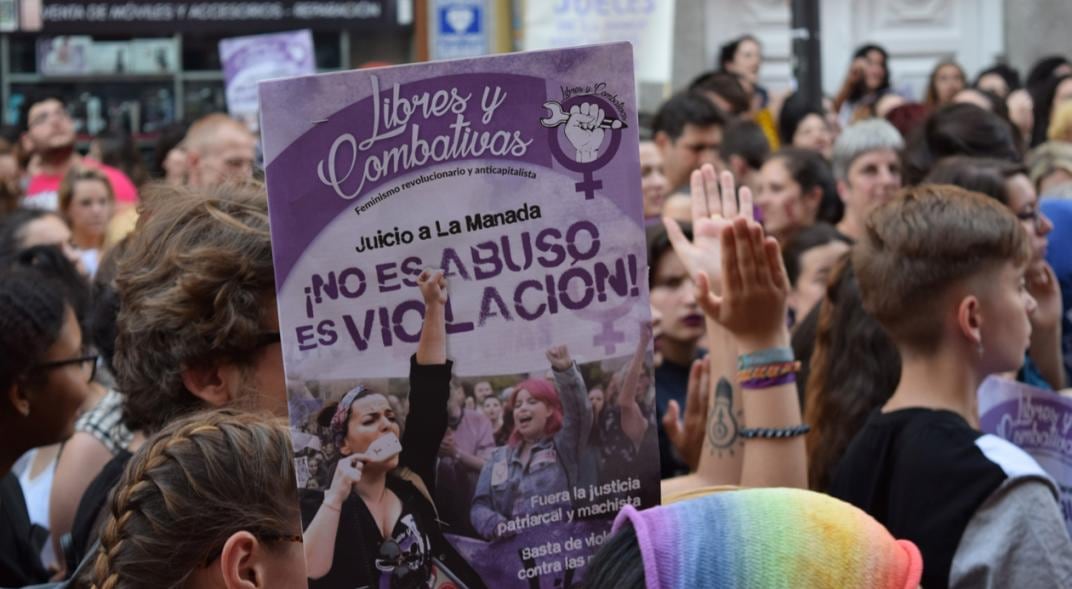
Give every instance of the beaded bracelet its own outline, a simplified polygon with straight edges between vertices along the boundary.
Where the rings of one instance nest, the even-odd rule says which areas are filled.
[[[782,439],[800,436],[810,432],[810,426],[806,424],[801,424],[796,426],[785,428],[747,428],[739,430],[739,434],[742,438],[749,439],[754,439],[758,438],[765,439]]]
[[[796,382],[796,373],[788,373],[776,377],[768,378],[762,378],[740,381],[739,386],[745,390],[753,390],[770,388],[787,384],[791,384]]]
[[[738,358],[738,370],[742,370],[768,364],[786,362],[792,362],[794,359],[794,354],[792,348],[788,347],[778,347],[774,348],[770,348],[747,354],[740,355]]]
[[[757,366],[738,371],[737,376],[737,380],[741,382],[764,378],[773,378],[800,371],[801,365],[800,361],[789,361],[791,362],[774,363]]]

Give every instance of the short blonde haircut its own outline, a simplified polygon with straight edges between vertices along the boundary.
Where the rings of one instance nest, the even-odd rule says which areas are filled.
[[[1072,175],[1072,143],[1052,140],[1038,146],[1029,153],[1026,160],[1030,178],[1035,188],[1039,191],[1042,180],[1061,169]]]

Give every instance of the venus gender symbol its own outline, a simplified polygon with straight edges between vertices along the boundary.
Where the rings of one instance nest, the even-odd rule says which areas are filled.
[[[548,128],[550,149],[553,157],[566,169],[582,174],[582,181],[575,184],[576,192],[584,194],[586,199],[594,199],[595,191],[602,188],[603,182],[594,178],[594,172],[605,166],[615,155],[621,141],[620,130],[626,126],[624,121],[608,117],[607,113],[616,112],[613,106],[603,99],[592,95],[578,95],[560,103],[553,101],[544,102],[544,106],[551,114],[541,120],[541,124]],[[574,151],[572,157],[562,149],[558,127],[565,125],[564,135]],[[607,133],[610,137],[605,149],[601,150]]]

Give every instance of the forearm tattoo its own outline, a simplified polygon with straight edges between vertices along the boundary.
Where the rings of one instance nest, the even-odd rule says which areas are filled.
[[[725,377],[719,379],[716,387],[714,403],[708,415],[707,433],[706,438],[710,451],[720,456],[723,451],[727,451],[732,455],[739,438],[739,431],[738,416],[733,407],[733,387]]]

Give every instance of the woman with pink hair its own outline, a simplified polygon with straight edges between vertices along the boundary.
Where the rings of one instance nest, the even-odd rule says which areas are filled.
[[[588,441],[592,419],[585,384],[577,367],[570,357],[565,346],[554,346],[546,352],[554,373],[554,383],[544,378],[530,378],[516,385],[504,410],[512,413],[514,426],[507,445],[496,448],[482,469],[470,515],[471,523],[483,538],[493,540],[513,536],[518,529],[510,523],[516,519],[541,513],[548,508],[530,501],[530,497],[567,493],[576,485],[582,485],[595,481],[579,480],[589,469],[582,468],[583,457],[587,455]]]

